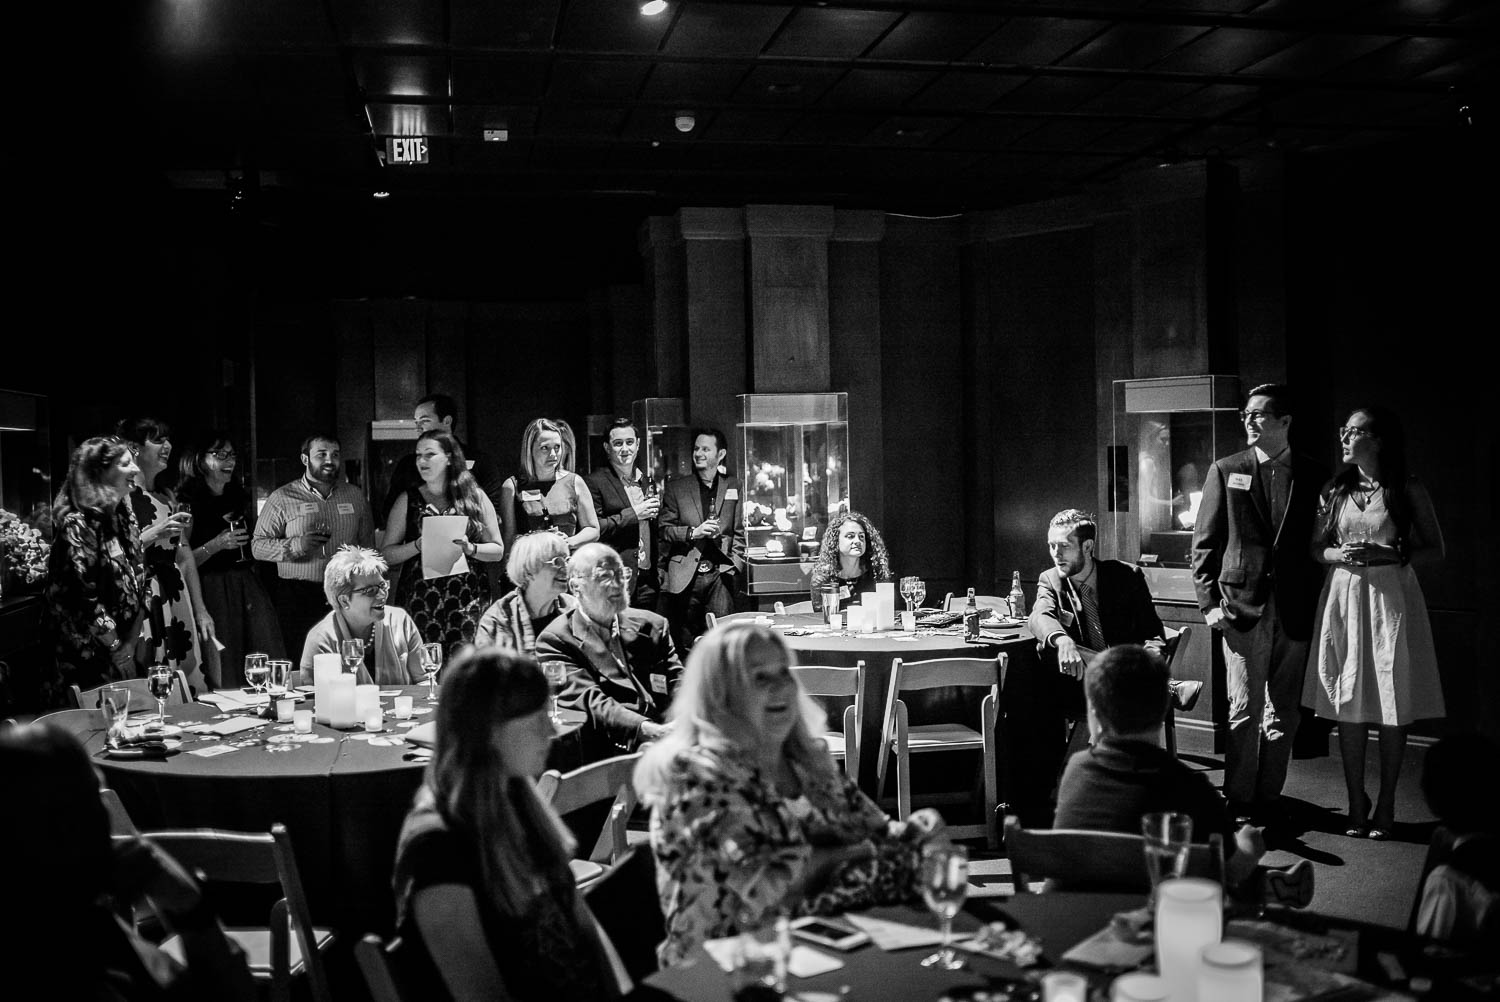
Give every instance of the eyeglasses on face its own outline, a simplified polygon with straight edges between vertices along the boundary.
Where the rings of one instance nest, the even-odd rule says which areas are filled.
[[[381,582],[353,589],[351,594],[362,596],[373,599],[385,596],[390,591],[390,584],[386,580]]]
[[[1373,433],[1364,428],[1348,426],[1342,426],[1337,431],[1338,440],[1356,440],[1364,438],[1372,437]]]
[[[236,458],[237,454],[233,449],[211,450],[208,455],[221,462]]]
[[[561,570],[565,569],[568,559],[564,556],[558,555],[551,558],[544,559],[540,561],[540,565],[546,567],[550,567],[556,570]]]
[[[1253,422],[1262,424],[1265,420],[1274,418],[1279,416],[1271,412],[1263,411],[1240,410],[1238,413],[1240,420],[1244,423]]]
[[[622,564],[602,564],[597,566],[592,570],[591,577],[595,583],[614,582],[623,582],[626,578],[626,571]]]

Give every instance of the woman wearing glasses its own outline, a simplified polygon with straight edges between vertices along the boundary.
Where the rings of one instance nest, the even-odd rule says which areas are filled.
[[[266,652],[271,658],[285,658],[285,647],[279,623],[270,599],[255,574],[247,551],[254,520],[253,505],[241,479],[237,475],[237,455],[234,445],[224,434],[212,433],[201,449],[181,455],[179,499],[190,504],[193,517],[189,543],[197,569],[205,608],[213,618],[219,642],[225,646],[220,653],[221,684],[229,688],[242,687],[244,655],[250,652]]]
[[[1445,551],[1442,533],[1428,492],[1408,471],[1403,430],[1394,414],[1380,407],[1362,407],[1351,412],[1339,432],[1342,461],[1348,466],[1325,487],[1312,548],[1314,558],[1331,567],[1322,590],[1302,700],[1321,717],[1337,722],[1349,802],[1348,836],[1389,838],[1394,821],[1394,799],[1409,726],[1414,720],[1441,718],[1445,713],[1427,607],[1412,564],[1442,560]],[[1364,787],[1365,750],[1370,726],[1379,728],[1380,789],[1373,807]]]
[[[478,646],[496,645],[507,646],[529,656],[536,656],[536,639],[551,622],[571,607],[572,601],[568,594],[568,544],[556,533],[536,532],[519,537],[510,550],[506,566],[506,574],[516,585],[515,589],[489,607],[481,616],[474,640]]]
[[[397,603],[410,612],[426,642],[441,644],[445,650],[474,640],[476,623],[489,598],[488,579],[475,562],[498,562],[504,553],[494,506],[470,473],[461,447],[450,433],[432,429],[419,436],[414,453],[420,482],[397,498],[389,514],[382,554],[391,565],[403,565],[397,585]],[[465,533],[452,541],[460,545],[469,567],[464,572],[429,578],[424,573],[421,553],[423,521],[429,516],[463,515],[466,519]]]
[[[361,547],[344,546],[329,560],[324,575],[324,592],[332,610],[307,633],[299,666],[302,673],[301,684],[312,685],[314,656],[320,653],[339,653],[342,640],[358,639],[365,642],[365,664],[356,675],[359,684],[414,685],[424,680],[421,658],[423,639],[411,617],[403,610],[385,602],[390,588],[385,578],[386,563],[376,551]]]
[[[575,453],[574,436],[567,422],[539,417],[530,423],[523,434],[520,462],[522,473],[507,480],[502,487],[499,511],[503,526],[503,540],[507,551],[519,535],[537,531],[548,531],[560,535],[567,543],[570,551],[599,538],[598,523],[590,492],[583,479],[573,472]]]

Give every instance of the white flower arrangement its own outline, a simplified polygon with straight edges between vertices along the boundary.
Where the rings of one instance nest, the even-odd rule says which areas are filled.
[[[0,556],[4,557],[6,565],[26,584],[35,584],[46,579],[50,546],[39,530],[23,521],[11,512],[0,509]]]

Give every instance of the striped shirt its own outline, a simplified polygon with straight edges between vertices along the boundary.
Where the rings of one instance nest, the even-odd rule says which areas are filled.
[[[327,497],[305,476],[282,486],[268,497],[257,521],[251,546],[254,557],[259,560],[277,562],[279,578],[322,583],[328,559],[344,544],[373,547],[373,520],[369,506],[359,489],[346,482],[337,483]],[[331,537],[321,549],[314,549],[305,557],[296,556],[298,542],[319,520],[331,528]]]

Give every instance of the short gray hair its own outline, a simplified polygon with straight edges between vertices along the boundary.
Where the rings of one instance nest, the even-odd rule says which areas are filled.
[[[547,561],[558,556],[568,557],[567,541],[557,533],[549,531],[537,531],[520,536],[514,542],[506,564],[506,574],[517,588],[524,589],[541,571]]]
[[[329,605],[334,609],[338,609],[337,596],[352,593],[354,578],[370,574],[384,575],[388,565],[378,552],[372,549],[345,544],[328,562],[324,575],[324,592]]]

